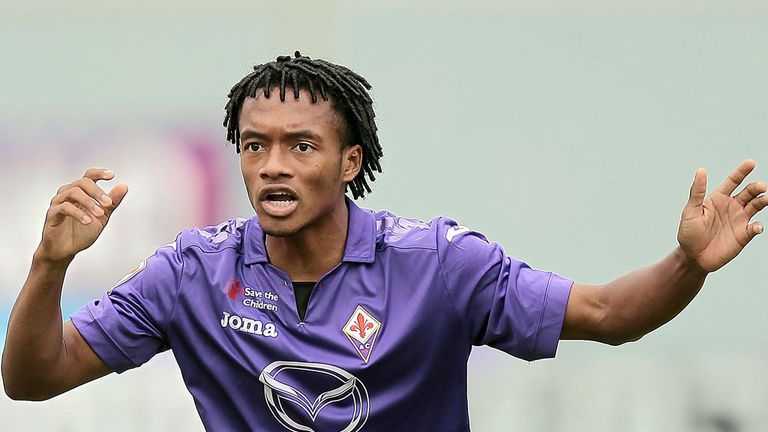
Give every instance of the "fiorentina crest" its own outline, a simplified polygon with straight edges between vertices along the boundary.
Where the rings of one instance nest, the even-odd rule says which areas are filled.
[[[358,305],[342,330],[354,347],[364,362],[367,363],[369,359],[376,339],[382,324],[361,306]]]

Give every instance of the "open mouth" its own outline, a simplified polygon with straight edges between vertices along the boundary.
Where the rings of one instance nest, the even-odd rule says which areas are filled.
[[[271,205],[287,207],[294,203],[296,199],[292,194],[285,192],[277,192],[275,193],[271,193],[266,196],[266,201],[269,201]]]
[[[262,206],[266,214],[275,217],[284,217],[289,215],[296,209],[298,202],[298,198],[290,192],[286,191],[276,191],[264,194],[263,195],[261,201]]]

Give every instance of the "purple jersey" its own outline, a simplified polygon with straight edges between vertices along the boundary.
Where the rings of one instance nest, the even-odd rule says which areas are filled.
[[[467,395],[467,362],[472,345],[490,345],[527,361],[554,356],[572,282],[554,274],[538,271],[505,255],[501,247],[480,234],[443,217],[428,223],[359,208],[349,200],[348,235],[342,262],[317,281],[309,301],[304,322],[299,319],[289,276],[269,263],[258,218],[234,219],[214,227],[183,231],[172,244],[161,248],[101,299],[91,302],[71,317],[74,324],[99,357],[118,373],[141,365],[157,353],[171,348],[207,431],[262,431],[469,431]]]

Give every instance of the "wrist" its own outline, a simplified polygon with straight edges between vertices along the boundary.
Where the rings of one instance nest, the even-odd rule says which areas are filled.
[[[66,271],[66,270],[74,258],[74,256],[62,258],[55,258],[45,253],[38,248],[33,254],[32,265],[32,269],[40,269],[48,271]]]
[[[688,256],[682,248],[679,246],[675,248],[672,254],[674,260],[675,260],[677,268],[684,273],[699,277],[703,279],[710,273],[700,266],[696,260]]]
[[[44,298],[48,298],[58,305],[61,300],[61,292],[68,267],[72,259],[59,260],[53,259],[43,253],[36,251],[34,255],[25,286],[22,291],[29,290],[36,292],[38,296],[45,292],[46,295],[42,297],[37,297],[39,301]]]

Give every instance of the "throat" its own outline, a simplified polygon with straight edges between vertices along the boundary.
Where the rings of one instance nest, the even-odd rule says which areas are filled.
[[[314,288],[317,282],[293,282],[294,296],[295,296],[296,304],[297,311],[301,322],[304,322],[308,305],[309,299]]]
[[[265,241],[268,257],[271,264],[287,273],[291,280],[300,281],[317,281],[342,261],[345,245],[346,235],[330,235],[327,231],[323,233],[313,233],[309,235],[301,233],[288,237],[275,237],[267,235]]]

